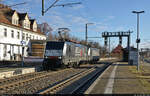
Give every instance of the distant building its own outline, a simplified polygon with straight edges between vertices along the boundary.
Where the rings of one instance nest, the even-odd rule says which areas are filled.
[[[114,57],[119,57],[117,58],[122,59],[123,55],[123,47],[120,45],[119,45],[114,49],[112,50],[111,55]]]
[[[140,55],[145,58],[149,58],[150,56],[150,48],[141,48]]]
[[[40,31],[37,27],[37,23],[35,19],[30,19],[27,13],[20,13],[15,10],[13,10],[5,5],[1,4],[0,5],[0,61],[6,60],[7,61],[11,60],[12,61],[17,61],[21,59],[22,50],[24,47],[24,56],[27,57],[28,55],[28,45],[30,40],[46,40],[46,36],[41,32]]]

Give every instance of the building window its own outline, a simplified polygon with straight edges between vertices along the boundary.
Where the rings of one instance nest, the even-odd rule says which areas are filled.
[[[14,18],[12,18],[12,24],[17,25],[18,25],[18,19]]]
[[[14,23],[16,26],[16,19],[14,19]]]
[[[36,31],[37,31],[37,27],[34,27],[33,30]]]
[[[11,33],[11,37],[14,38],[14,31],[12,29]]]
[[[12,22],[12,24],[15,24],[15,19],[13,19]]]
[[[24,23],[24,28],[26,28],[26,23]]]
[[[14,19],[14,23],[16,26],[16,19]]]
[[[20,54],[20,46],[18,46],[18,54]]]
[[[31,36],[30,34],[30,38],[31,40]]]
[[[16,25],[18,25],[18,20],[16,20]]]
[[[25,40],[25,33],[23,33],[22,38],[22,40]]]
[[[27,24],[27,28],[29,28],[29,24]]]
[[[28,34],[26,34],[26,40],[28,40]]]
[[[4,28],[4,36],[7,37],[7,30],[8,29]]]
[[[7,45],[4,45],[4,52],[3,56],[6,57],[7,55]]]
[[[17,37],[19,40],[20,36],[20,32],[17,32]]]

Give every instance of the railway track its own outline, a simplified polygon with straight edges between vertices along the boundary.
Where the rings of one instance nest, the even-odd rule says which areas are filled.
[[[105,71],[109,66],[110,65],[112,64],[109,64],[104,66],[103,67],[98,69],[97,71],[92,74],[85,80],[82,81],[84,82],[77,82],[81,84],[80,85],[71,91],[69,94],[80,94],[78,93],[83,94],[90,86],[97,78],[99,76],[104,72],[105,72]]]
[[[23,75],[17,76],[10,78],[0,80],[0,94],[2,91],[2,93],[10,90],[20,86],[23,85],[25,85],[33,82],[41,78],[43,78],[50,75],[54,73],[57,73],[57,72],[48,72],[44,71],[42,72],[32,73]],[[58,74],[60,72],[62,72],[70,69],[63,69],[65,70],[58,71]]]
[[[57,92],[59,90],[70,84],[75,81],[79,79],[83,76],[86,75],[91,72],[95,70],[96,69],[92,68],[91,69],[81,72],[70,78],[56,85],[51,88],[46,89],[48,90],[43,90],[45,91],[38,93],[41,94],[51,94],[52,93],[53,94]]]
[[[51,72],[44,72],[39,73],[39,76],[38,74],[32,75],[30,73],[29,77],[24,78],[23,76],[18,77],[14,78],[14,81],[10,81],[12,80],[12,78],[8,78],[8,80],[3,79],[5,80],[2,82],[1,80],[0,93],[1,94],[32,94],[37,92],[42,89],[52,85],[55,84],[55,83],[65,79],[66,78],[68,78],[76,74],[85,70],[88,70],[86,69],[79,69],[67,68],[69,69],[64,69],[59,71]]]
[[[70,68],[57,71],[51,72],[41,72],[29,74],[22,75],[11,78],[3,79],[5,80],[0,80],[0,94],[47,94],[47,92],[53,93],[59,92],[61,90],[70,85],[74,82],[77,81],[83,77],[91,73],[96,72],[95,70],[98,68],[94,67],[93,66],[95,65],[85,66],[80,67],[82,68],[73,69],[75,68]],[[44,91],[46,90],[51,90],[49,91]],[[102,65],[106,65],[104,64],[99,64]],[[87,81],[86,79],[85,81]]]
[[[42,71],[44,72],[37,72],[25,74],[16,76],[3,79],[0,79],[0,86],[7,85],[8,84],[22,80],[36,77],[37,75],[41,75],[46,73],[46,71]]]
[[[39,94],[58,94],[56,93],[61,94],[69,94],[67,93],[71,94],[78,93],[84,86],[98,75],[104,71],[110,64],[107,64],[102,67],[101,68],[101,69],[102,70],[98,70],[96,69],[100,69],[100,68],[94,67],[93,67],[89,69],[79,73],[75,75],[70,78],[66,79],[65,81],[61,82],[60,83],[56,85],[46,89],[38,93]],[[60,92],[62,90],[68,86],[69,86],[73,83],[75,82],[78,83],[78,86],[71,91],[70,91],[66,93]],[[81,80],[79,80],[83,78],[86,77],[86,79]],[[72,88],[74,87],[71,87],[68,89]],[[77,82],[78,81],[80,82]]]

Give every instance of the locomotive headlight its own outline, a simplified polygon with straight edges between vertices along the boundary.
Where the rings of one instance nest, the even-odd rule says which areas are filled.
[[[46,59],[49,57],[45,56]]]
[[[59,55],[58,59],[62,59],[61,55],[60,57]]]

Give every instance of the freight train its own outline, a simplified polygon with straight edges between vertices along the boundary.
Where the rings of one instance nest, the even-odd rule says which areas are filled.
[[[81,63],[86,62],[91,62],[89,63],[96,62],[100,59],[98,58],[100,58],[99,49],[95,48],[89,48],[86,46],[81,44],[77,44],[72,42],[64,41],[47,41],[46,43],[44,55],[43,66],[44,70],[47,70],[58,67],[78,67]]]
[[[98,61],[100,58],[100,50],[96,48],[87,47],[87,46],[68,41],[55,41],[37,40],[31,40],[29,44],[28,45],[28,52],[27,50],[28,56],[24,56],[24,66],[31,66],[29,65],[35,66],[43,64],[42,65],[43,69],[46,70],[52,69],[58,67],[78,67],[80,64],[90,62],[90,63],[94,63]],[[1,61],[1,65],[4,66],[10,66],[14,64],[18,64],[18,66],[21,66],[21,60],[17,60],[19,61]]]

